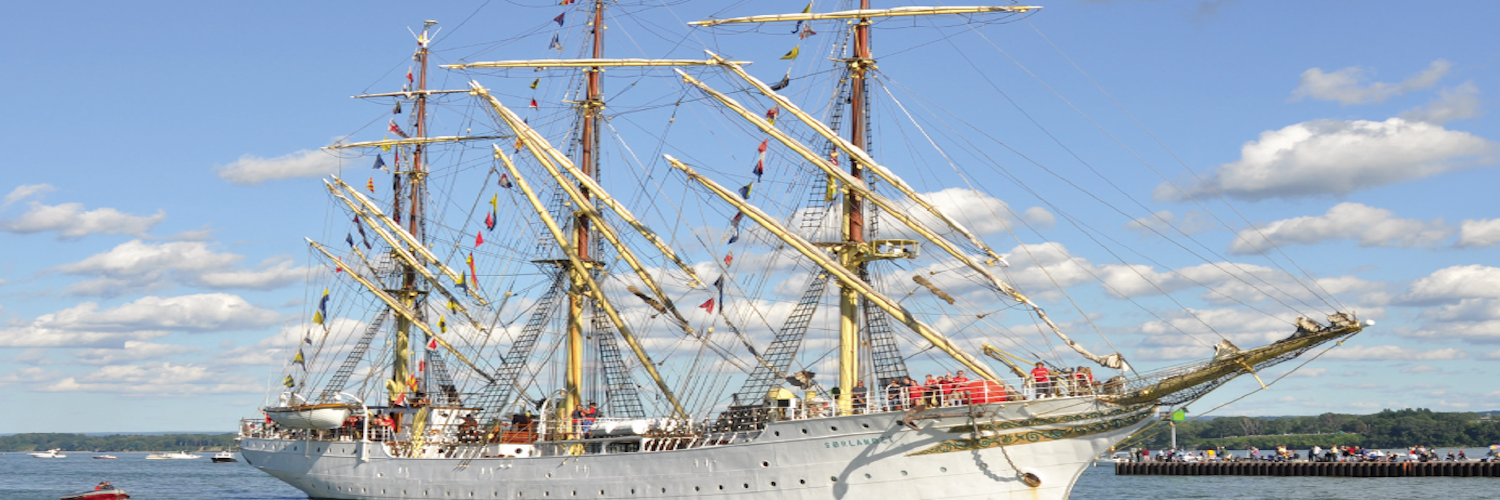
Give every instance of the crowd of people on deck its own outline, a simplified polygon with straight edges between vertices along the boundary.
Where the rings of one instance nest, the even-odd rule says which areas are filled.
[[[1011,393],[1005,385],[967,377],[964,370],[940,376],[929,374],[920,383],[910,377],[890,379],[885,388],[885,403],[882,407],[878,401],[869,401],[863,380],[856,384],[851,397],[856,410],[898,410],[916,407],[961,406],[966,404],[1036,399],[1069,395],[1097,394],[1099,384],[1094,380],[1091,370],[1086,367],[1054,371],[1040,362],[1035,365],[1020,393]],[[830,394],[836,398],[840,395],[836,387]]]

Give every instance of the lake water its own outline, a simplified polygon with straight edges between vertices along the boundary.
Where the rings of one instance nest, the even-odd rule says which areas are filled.
[[[146,453],[114,453],[118,460],[94,460],[90,452],[73,452],[63,459],[34,459],[23,453],[0,454],[0,500],[55,500],[64,495],[92,489],[99,481],[108,480],[131,494],[134,500],[298,500],[307,498],[301,492],[241,462],[226,464],[210,463],[208,452],[199,460],[144,460]],[[1377,478],[1178,476],[1114,476],[1112,465],[1104,464],[1087,469],[1075,489],[1072,500],[1163,499],[1216,499],[1257,500],[1261,499],[1362,500],[1390,498],[1439,498],[1445,500],[1495,498],[1500,488],[1500,478]]]

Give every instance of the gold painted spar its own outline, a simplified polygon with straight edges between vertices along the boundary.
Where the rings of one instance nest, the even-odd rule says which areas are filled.
[[[848,189],[871,201],[886,211],[883,213],[895,218],[988,280],[994,286],[1017,302],[1028,306],[1067,345],[1085,358],[1106,367],[1125,370],[1129,367],[1117,352],[1102,357],[1094,354],[1067,336],[1051,319],[1042,308],[1018,290],[997,278],[984,266],[919,221],[908,215],[894,202],[867,187],[863,181],[839,169],[829,161],[756,114],[751,112],[732,98],[677,69],[679,77],[698,88],[798,154],[811,163],[838,180]],[[763,83],[724,61],[725,66],[819,132],[823,136],[851,153],[892,185],[905,186],[905,182],[877,163],[862,150],[836,135],[824,125],[804,113],[792,103],[772,91]],[[950,228],[967,233],[960,226],[933,206],[927,209],[941,220],[947,221]],[[908,187],[902,190],[909,198],[921,204],[927,203]],[[979,240],[970,234],[971,241]],[[982,248],[989,248],[981,243],[977,244]]]
[[[512,126],[524,143],[535,145],[548,155],[561,167],[589,192],[595,194],[598,201],[610,209],[644,238],[650,242],[666,257],[689,277],[689,286],[696,288],[702,286],[702,282],[693,268],[684,262],[670,246],[637,218],[629,209],[608,195],[606,190],[595,180],[581,171],[566,155],[552,147],[542,136],[501,105],[497,110],[503,118],[510,117],[506,121]],[[470,81],[472,93],[490,100],[493,106],[499,103],[478,82]]]
[[[356,189],[351,187],[336,176],[332,176],[333,182],[339,185],[343,190],[354,198],[367,211],[388,228],[391,232],[407,244],[409,249],[420,254],[456,283],[464,283],[463,273],[454,270],[443,264],[443,260],[439,258],[428,249],[424,244],[394,221],[389,218],[380,207]],[[487,305],[480,288],[476,286],[469,286],[468,290],[480,305]]]
[[[457,296],[445,287],[434,273],[398,242],[396,238],[383,229],[381,225],[371,223],[370,228],[383,240],[389,245],[393,253],[410,267],[415,270],[437,291],[449,300],[451,307],[467,320],[472,327],[488,337],[489,329],[476,319],[459,300]],[[339,187],[350,189],[348,185],[340,182],[338,188],[331,182],[325,181],[325,185],[332,195],[344,202],[353,212],[367,219],[371,218],[370,214],[339,191]]]
[[[1158,400],[1169,395],[1187,390],[1205,383],[1213,382],[1223,377],[1245,373],[1254,373],[1254,367],[1290,352],[1308,348],[1342,337],[1359,333],[1364,329],[1356,324],[1352,326],[1331,327],[1323,331],[1283,340],[1263,347],[1240,352],[1221,358],[1217,357],[1206,366],[1188,373],[1165,378],[1144,388],[1118,396],[1102,396],[1107,401],[1115,404],[1129,406]]]
[[[513,177],[513,181],[523,192],[567,257],[571,265],[569,271],[575,284],[585,287],[610,320],[669,402],[678,416],[684,419],[690,419],[689,415],[680,405],[676,397],[657,371],[655,362],[650,359],[607,297],[580,256],[576,247],[568,239],[562,229],[508,156],[501,151],[498,145],[494,145],[495,155]]]
[[[547,59],[482,62],[442,65],[441,67],[448,69],[503,68],[611,68],[650,67],[706,66],[718,64],[714,61],[704,60],[680,59],[613,58],[615,59]],[[736,64],[752,64],[745,61],[737,61]]]
[[[346,274],[357,281],[378,298],[385,302],[393,312],[417,327],[427,334],[441,346],[478,374],[491,382],[496,381],[493,377],[476,365],[437,333],[432,330],[426,323],[419,320],[415,312],[410,309],[407,305],[393,297],[374,283],[350,269]],[[331,263],[337,262],[337,257],[320,244],[310,239],[305,240],[317,250],[326,256]]]
[[[926,339],[936,348],[946,353],[975,373],[991,381],[1000,381],[999,376],[972,356],[958,348],[952,341],[923,323],[896,301],[881,294],[856,274],[828,256],[820,248],[788,230],[773,218],[753,205],[743,202],[739,196],[713,181],[704,177],[685,164],[669,155],[663,155],[671,165],[687,174],[689,178],[701,184],[799,252],[810,259],[839,280],[844,286],[852,288],[906,326]]]
[[[647,271],[644,265],[632,250],[624,244],[612,225],[605,221],[592,200],[562,174],[551,158],[566,157],[560,153],[551,154],[555,149],[531,129],[519,116],[504,106],[484,88],[476,85],[473,92],[484,98],[501,119],[515,130],[529,130],[519,136],[521,140],[556,183],[579,208],[580,212],[591,220],[593,224],[652,292],[665,310],[686,333],[692,334],[692,328],[676,307],[674,303]],[[601,190],[588,193],[600,198],[610,198],[609,194]]]
[[[502,139],[509,136],[497,135],[483,135],[479,136],[449,136],[427,137],[415,137],[400,139],[390,139],[339,144],[325,147],[331,150],[355,148],[388,146],[405,145],[413,145],[452,142],[454,143],[468,141]]]
[[[970,14],[1002,12],[1007,13],[1025,13],[1043,8],[1038,6],[912,6],[886,9],[865,9],[824,13],[803,13],[749,16],[736,18],[716,19],[689,22],[690,25],[707,27],[735,23],[757,23],[803,21],[838,19],[861,19],[945,14]]]

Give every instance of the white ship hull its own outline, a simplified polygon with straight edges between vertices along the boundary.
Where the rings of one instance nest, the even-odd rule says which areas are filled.
[[[312,441],[242,437],[242,454],[247,462],[316,498],[345,499],[492,498],[720,498],[831,499],[852,498],[953,499],[1066,499],[1079,474],[1101,453],[1152,421],[1154,407],[1119,408],[1088,398],[1059,398],[972,407],[973,412],[987,416],[971,421],[969,407],[939,408],[916,415],[917,431],[903,425],[901,412],[775,422],[748,442],[669,451],[505,458],[476,458],[463,468],[461,458],[394,458],[383,443]],[[1031,487],[1021,480],[1021,473],[1035,474],[1041,485]],[[976,422],[983,428],[977,441],[969,431]]]

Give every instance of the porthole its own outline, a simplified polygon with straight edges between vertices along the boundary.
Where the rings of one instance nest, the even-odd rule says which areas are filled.
[[[868,423],[862,423],[861,426],[865,429],[869,429],[870,427]]]
[[[769,466],[769,462],[767,461],[764,461],[760,463],[763,468],[768,468]]]
[[[744,483],[743,486],[743,488],[748,489],[750,488],[750,485],[748,483]]]
[[[636,493],[635,489],[631,488],[633,489],[630,489],[630,494],[635,495],[633,494],[637,494]]]
[[[777,484],[775,481],[771,481],[770,484],[770,486],[774,487],[778,485]]]
[[[694,491],[700,491],[701,489],[700,487],[696,486],[694,487]]]
[[[801,433],[804,434],[808,434],[808,430],[804,428],[802,430],[801,428]]]
[[[549,472],[550,473],[546,473],[545,476],[547,478],[551,478],[552,476],[553,475]]]
[[[940,472],[947,472],[947,468],[945,467],[940,467]]]
[[[718,489],[721,490],[725,489],[724,488],[724,486],[722,485],[718,485]]]
[[[904,470],[899,473],[903,476],[907,476],[908,474],[908,472]]]
[[[837,477],[835,476],[831,476],[830,478],[830,482],[832,482],[836,483],[837,481]]]
[[[806,484],[806,480],[804,479],[799,479],[799,484],[801,484],[805,485]]]
[[[780,432],[778,431],[773,431],[774,436],[780,436]]]
[[[661,488],[661,492],[664,493],[666,493],[667,489],[665,488]]]
[[[872,477],[872,475],[867,473],[863,476],[867,479],[871,479]]]
[[[830,426],[831,431],[836,432],[838,431],[838,428],[835,426]]]

